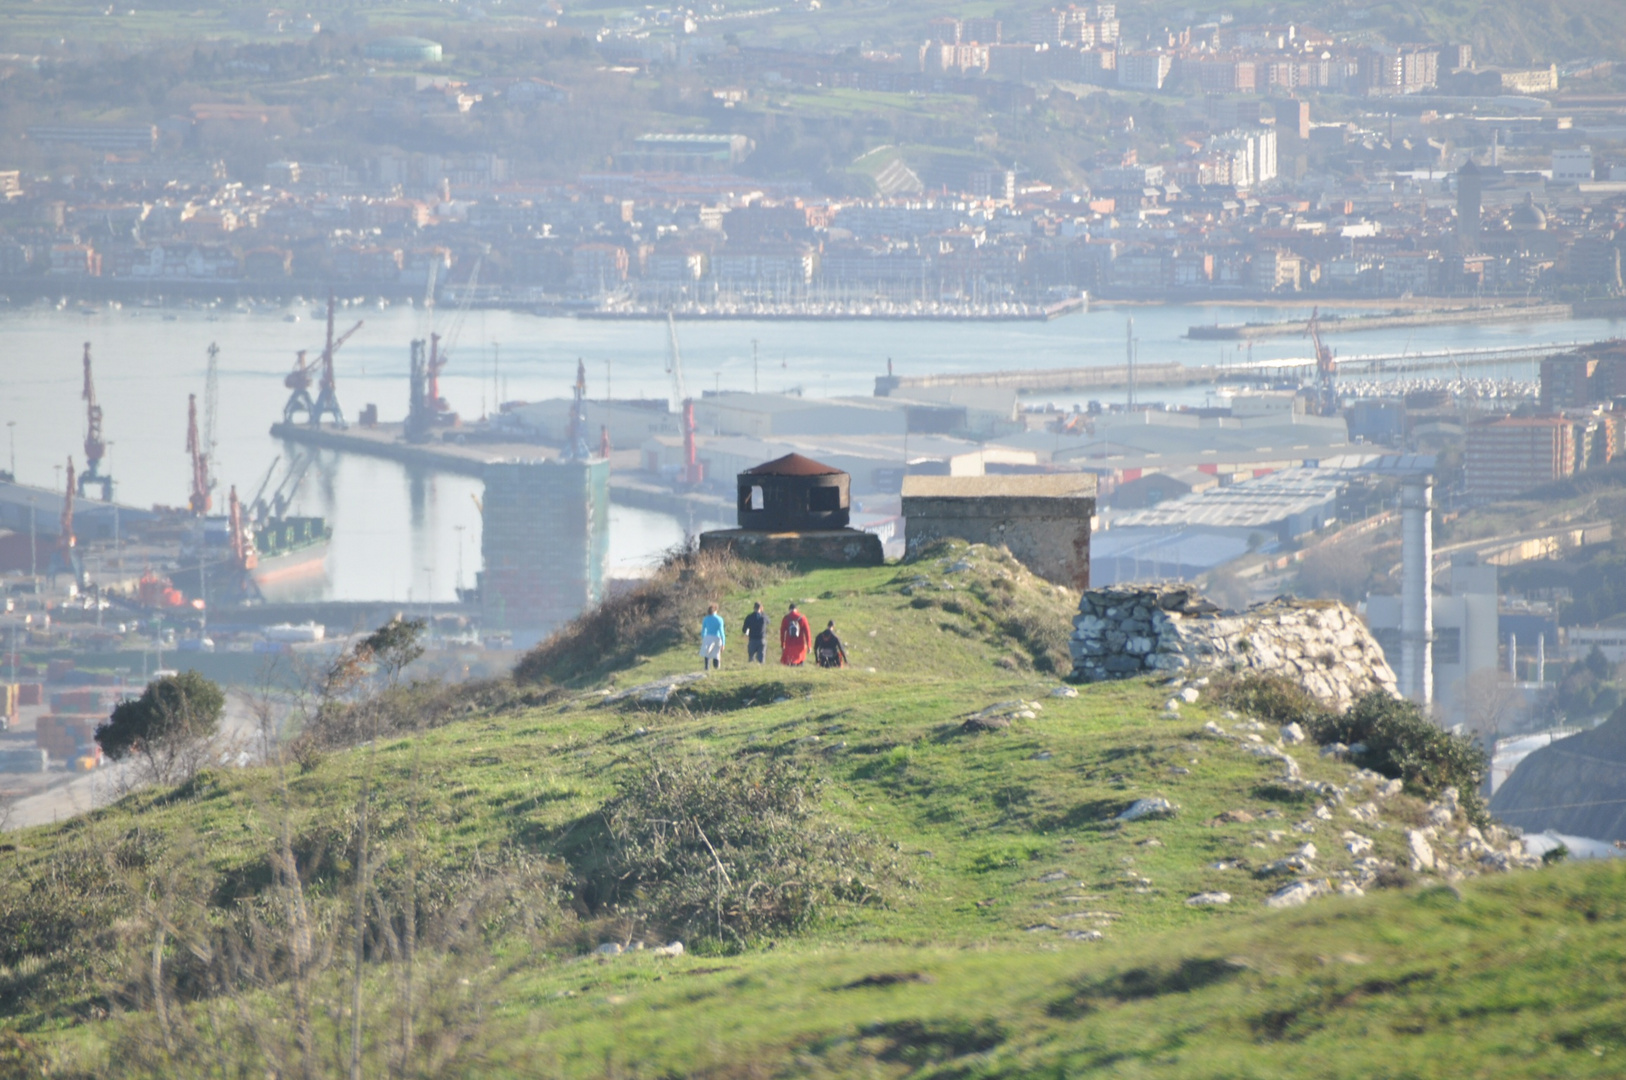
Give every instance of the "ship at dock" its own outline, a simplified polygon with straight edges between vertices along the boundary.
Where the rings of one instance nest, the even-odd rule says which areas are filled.
[[[298,602],[319,597],[325,582],[325,561],[332,536],[332,526],[320,517],[296,516],[276,517],[241,526],[241,537],[234,533],[230,515],[203,518],[188,543],[183,545],[176,568],[168,574],[173,586],[186,596],[203,598],[209,607],[241,604]]]

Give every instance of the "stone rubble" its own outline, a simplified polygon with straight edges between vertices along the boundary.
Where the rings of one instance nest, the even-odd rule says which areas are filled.
[[[1204,670],[1273,672],[1290,676],[1323,701],[1342,709],[1373,688],[1395,693],[1396,678],[1364,623],[1341,602],[1279,599],[1236,613],[1222,611],[1187,587],[1171,585],[1128,585],[1084,592],[1070,641],[1075,677],[1090,682],[1155,673],[1197,673]]]

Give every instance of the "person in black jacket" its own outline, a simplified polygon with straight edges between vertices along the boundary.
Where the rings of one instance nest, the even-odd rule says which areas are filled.
[[[765,663],[765,636],[768,622],[760,602],[756,602],[752,613],[745,618],[743,628],[747,646],[747,662]]]
[[[819,667],[838,668],[849,666],[843,645],[835,632],[833,620],[827,623],[827,628],[814,639],[814,655]]]

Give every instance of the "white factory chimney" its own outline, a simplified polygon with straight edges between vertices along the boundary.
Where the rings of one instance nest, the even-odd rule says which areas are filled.
[[[1399,675],[1403,695],[1425,709],[1432,703],[1433,682],[1431,646],[1432,632],[1432,477],[1418,476],[1403,480],[1400,496],[1402,519],[1401,660]]]

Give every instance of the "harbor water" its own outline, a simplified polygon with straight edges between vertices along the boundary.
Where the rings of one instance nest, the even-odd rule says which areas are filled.
[[[282,382],[300,348],[319,357],[325,327],[312,302],[286,306],[192,308],[40,306],[0,310],[0,461],[25,483],[59,488],[68,457],[82,468],[84,425],[80,355],[89,341],[108,448],[103,468],[115,477],[119,502],[183,506],[191,477],[185,446],[188,394],[197,394],[202,423],[208,346],[219,344],[218,412],[215,418],[215,507],[223,512],[229,485],[249,499],[275,461],[293,451],[267,434],[287,398]],[[1288,336],[1247,343],[1187,340],[1193,324],[1306,317],[1308,303],[1276,306],[1109,306],[1047,322],[682,322],[678,327],[687,391],[798,391],[808,396],[868,395],[889,364],[898,375],[1116,365],[1124,362],[1126,318],[1133,318],[1140,363],[1214,364],[1311,356],[1307,340]],[[387,422],[406,413],[409,340],[437,331],[451,355],[440,385],[452,408],[470,420],[493,410],[498,402],[569,396],[578,358],[586,363],[589,397],[670,397],[666,326],[660,322],[583,320],[501,311],[457,313],[359,303],[339,309],[337,331],[366,321],[337,355],[338,396],[350,422],[370,403]],[[451,600],[458,585],[471,586],[480,561],[479,482],[473,478],[417,471],[390,461],[321,452],[290,511],[327,517],[335,530],[320,595],[328,599]],[[1528,323],[1485,323],[1364,332],[1330,340],[1341,356],[1590,341],[1615,335],[1619,328],[1608,320],[1565,320]],[[715,526],[623,507],[612,508],[609,575],[635,574],[694,529]],[[1472,372],[1487,377],[1532,379],[1535,365],[1527,361]],[[1171,401],[1200,401],[1201,388],[1141,395]]]

